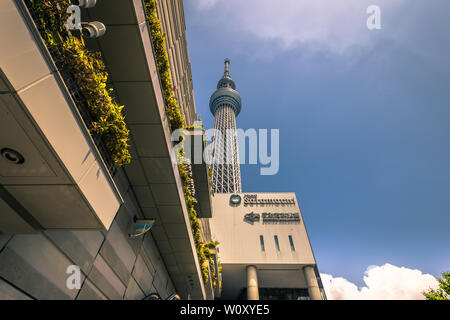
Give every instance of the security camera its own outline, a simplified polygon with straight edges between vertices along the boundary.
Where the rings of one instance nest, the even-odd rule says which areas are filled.
[[[104,35],[106,31],[106,27],[103,23],[96,21],[88,23],[82,23],[82,33],[84,37],[91,38],[96,38],[100,37]]]
[[[91,8],[95,6],[97,2],[97,0],[78,0],[78,6],[82,8]]]

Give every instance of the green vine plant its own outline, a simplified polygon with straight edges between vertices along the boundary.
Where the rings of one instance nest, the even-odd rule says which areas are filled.
[[[161,24],[156,11],[156,0],[144,0],[147,21],[149,25],[152,43],[159,75],[161,83],[163,96],[165,103],[165,107],[171,130],[182,129],[186,129],[185,125],[185,121],[173,91],[173,85],[170,70],[170,65],[168,55],[165,46],[165,35],[161,30]],[[203,279],[206,285],[210,280],[211,274],[213,286],[217,286],[217,277],[214,270],[211,266],[214,262],[209,248],[205,245],[201,231],[201,224],[194,206],[197,202],[190,187],[192,184],[192,178],[189,173],[189,164],[184,157],[184,150],[181,148],[178,155],[179,171],[183,182],[184,194],[190,220],[190,222]]]
[[[130,163],[131,157],[128,147],[129,133],[122,113],[124,106],[119,106],[113,97],[113,90],[106,87],[108,76],[100,52],[92,52],[86,48],[82,35],[78,38],[72,35],[66,28],[65,23],[69,16],[66,11],[71,4],[71,0],[24,0],[27,7],[34,15],[34,20],[45,43],[49,49],[58,47],[66,64],[70,67],[70,71],[87,103],[92,120],[88,127],[91,133],[99,135],[109,151],[114,162],[117,167]]]
[[[218,278],[214,266],[214,258],[210,249],[217,247],[219,243],[215,242],[204,243],[201,231],[201,223],[196,212],[195,207],[197,201],[192,192],[190,186],[192,182],[192,178],[189,173],[189,163],[185,157],[183,149],[180,149],[178,156],[179,170],[181,178],[183,182],[183,188],[191,226],[192,231],[203,279],[206,285],[211,279],[214,289],[218,283]],[[221,283],[218,284],[221,288]]]
[[[190,130],[201,129],[203,132],[205,137],[204,138],[204,146],[206,150],[208,144],[207,141],[206,131],[202,122],[200,114],[197,114],[197,119],[198,123],[201,123],[201,125],[199,125],[196,123],[190,126],[186,126],[185,129]],[[210,165],[208,163],[207,165],[208,175],[209,187],[211,195],[214,195],[214,192],[212,188],[213,184],[212,183],[212,177],[213,173]]]
[[[156,12],[156,0],[144,0],[146,15],[149,24],[152,42],[157,66],[160,77],[163,95],[165,101],[166,111],[171,129],[174,130],[184,128],[185,124],[184,118],[179,107],[173,91],[173,86],[170,71],[170,65],[168,55],[165,46],[165,35],[161,31],[161,24]]]
[[[214,257],[211,251],[211,249],[217,250],[219,243],[218,241],[211,241],[208,243],[204,244],[204,251],[205,255],[209,262],[209,268],[211,272],[212,284],[214,288],[216,288],[218,284],[220,289],[221,287],[221,283],[219,280],[218,274],[221,273],[222,267],[218,258],[216,259],[217,263],[217,268],[218,272],[216,272],[216,264],[214,260]]]

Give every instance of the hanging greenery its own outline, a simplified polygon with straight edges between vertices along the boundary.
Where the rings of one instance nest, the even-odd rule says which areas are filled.
[[[168,55],[165,46],[165,36],[161,30],[161,24],[157,16],[156,7],[156,0],[144,0],[147,20],[149,24],[154,53],[162,87],[163,95],[166,107],[166,111],[172,131],[173,130],[185,128],[185,121],[174,95],[172,81],[170,73],[170,65]],[[182,148],[178,154],[179,160],[179,171],[183,182],[184,192],[186,202],[198,257],[203,279],[206,284],[210,281],[209,275],[211,274],[213,286],[216,287],[217,283],[217,276],[215,271],[213,258],[208,246],[204,243],[201,231],[201,225],[196,211],[194,206],[197,201],[193,195],[190,187],[192,184],[192,179],[189,173],[188,163],[184,157],[184,152]]]
[[[190,186],[192,179],[189,173],[188,162],[183,155],[183,148],[178,155],[179,170],[183,183],[184,194],[189,215],[191,227],[201,270],[205,284],[211,280],[214,288],[216,288],[218,278],[214,266],[214,258],[209,249],[214,248],[220,243],[216,242],[204,243],[201,231],[201,224],[194,206],[198,202],[193,195]]]
[[[165,46],[165,35],[161,31],[161,24],[156,12],[156,0],[144,0],[147,19],[149,24],[152,42],[157,66],[159,72],[163,95],[165,101],[166,111],[169,121],[172,130],[183,128],[185,124],[184,118],[179,107],[173,90],[173,86],[170,71],[170,65],[168,55]]]
[[[79,39],[67,31],[65,24],[69,16],[66,12],[67,7],[72,3],[68,0],[25,0],[26,5],[34,17],[35,22],[45,43],[49,49],[59,47],[53,52],[60,52],[64,61],[68,66],[87,104],[92,121],[88,126],[90,132],[99,135],[109,151],[112,159],[117,167],[127,164],[132,160],[128,148],[129,134],[122,111],[124,107],[117,104],[113,97],[113,90],[106,87],[108,77],[100,52],[95,53],[88,50],[81,35]]]
[[[209,268],[211,271],[211,279],[213,287],[216,288],[218,284],[218,275],[221,271],[222,267],[219,265],[217,266],[218,274],[216,271],[216,264],[212,253],[211,250],[217,250],[217,246],[219,245],[219,241],[209,241],[211,242],[205,244],[204,247],[204,251],[205,255],[209,262]],[[219,264],[219,259],[217,257],[217,264]],[[219,280],[219,286],[221,289],[221,283]]]

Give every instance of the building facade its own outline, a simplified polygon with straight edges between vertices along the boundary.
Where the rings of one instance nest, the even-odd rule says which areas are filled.
[[[121,0],[98,0],[94,7],[81,9],[82,22],[98,21],[107,26],[104,36],[84,40],[88,49],[100,53],[109,74],[108,82],[118,103],[125,106],[126,122],[130,132],[131,164],[118,168],[111,164],[109,152],[88,130],[89,124],[83,116],[85,103],[78,83],[74,82],[68,70],[55,57],[55,48],[47,46],[40,34],[36,8],[26,0],[6,0],[0,8],[0,36],[2,40],[0,57],[0,299],[143,299],[155,292],[165,299],[176,292],[183,299],[214,299],[214,291],[210,283],[204,283],[194,240],[180,172],[171,160],[172,140],[146,10],[149,1]],[[177,99],[188,124],[195,120],[195,108],[186,39],[182,1],[157,1],[157,10],[166,40]],[[143,236],[133,238],[129,236],[133,231],[135,219],[156,218],[154,228]],[[207,167],[199,165],[194,174],[195,186],[208,192]],[[72,289],[67,286],[69,266],[79,266],[81,273],[81,287]],[[211,216],[208,195],[205,202],[199,201],[199,211],[205,217]],[[49,9],[68,2],[48,0]]]
[[[219,252],[222,268],[223,285],[221,295],[221,299],[248,299],[253,300],[284,299],[299,300],[310,299],[317,300],[326,299],[316,262],[295,193],[236,193],[234,194],[215,194],[213,201],[214,213],[211,223],[212,237],[220,241]]]

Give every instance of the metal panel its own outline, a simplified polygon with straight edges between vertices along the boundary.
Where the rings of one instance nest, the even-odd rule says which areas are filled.
[[[164,224],[177,223],[183,223],[184,221],[182,214],[182,210],[180,206],[159,206],[158,209],[162,220]]]
[[[132,276],[130,278],[125,294],[124,299],[127,300],[141,300],[143,299],[145,295],[144,294]]]
[[[130,125],[130,128],[138,155],[142,157],[168,157],[168,147],[165,141],[164,134],[161,125]]]
[[[34,233],[35,231],[23,218],[4,201],[0,197],[0,232],[7,233],[13,233],[11,234],[20,233]]]
[[[4,188],[15,197],[23,206],[44,228],[49,229],[55,228],[59,229],[63,228],[68,229],[96,229],[101,228],[100,223],[75,187],[70,185],[27,185],[19,186],[11,185]]]
[[[145,254],[142,250],[140,255],[138,257],[132,274],[134,278],[139,285],[139,286],[144,292],[147,295],[151,293],[151,288],[153,280],[153,275],[147,266],[141,255]]]
[[[157,124],[162,123],[156,107],[156,99],[153,92],[151,83],[147,82],[121,82],[115,81],[115,87],[119,93],[118,96],[121,104],[125,105],[124,111],[126,118],[128,124]]]
[[[123,298],[126,288],[124,285],[114,273],[112,269],[108,265],[100,255],[98,255],[94,263],[94,265],[88,277],[109,299],[119,300]]]
[[[7,283],[1,279],[0,280],[0,300],[31,300],[31,298],[12,286]]]
[[[92,282],[87,279],[83,284],[83,285],[77,297],[77,300],[107,300],[107,297],[97,288],[92,284]]]
[[[141,158],[141,162],[143,165],[145,173],[149,183],[167,183],[169,180],[174,182],[174,178],[171,160],[168,158]]]
[[[52,154],[48,149],[46,143],[39,133],[34,125],[23,111],[20,101],[12,94],[0,94],[0,148],[9,148],[18,152],[23,156],[25,161],[20,165],[6,160],[4,157],[0,157],[0,183],[5,185],[14,184],[69,184],[70,180],[66,175]]]
[[[142,48],[142,43],[140,43],[140,26],[136,25],[109,25],[106,34],[99,39],[100,46],[104,51],[108,51],[108,55],[107,59],[108,63],[108,67],[112,81],[150,81],[150,77],[147,71],[141,67],[143,63],[146,63],[146,57]],[[109,8],[105,13],[111,10]]]
[[[144,171],[139,161],[135,159],[132,159],[131,163],[124,167],[129,180],[129,183],[134,186],[146,186],[147,184],[147,180],[146,182]]]
[[[22,100],[28,111],[62,161],[70,172],[75,181],[78,181],[89,169],[95,160],[95,156],[89,143],[82,131],[83,129],[75,117],[73,111],[69,108],[66,96],[62,92],[54,76],[48,76],[37,83],[23,91],[19,92],[19,96]]]
[[[137,198],[139,202],[142,207],[155,207],[155,206],[152,195],[151,196],[150,190],[148,186],[137,186],[133,188],[135,189],[134,190]]]
[[[71,290],[66,287],[67,273],[66,274],[67,266],[74,264],[50,242],[42,234],[36,235],[17,235],[11,240],[6,248],[0,253],[0,275],[21,289],[38,299],[74,299],[79,290]],[[82,282],[85,277],[82,275]]]
[[[78,183],[78,186],[87,200],[105,229],[109,229],[114,218],[119,208],[121,203],[113,187],[108,181],[106,175],[107,173],[100,168],[98,162],[94,162],[89,170]]]
[[[50,73],[50,69],[46,63],[43,56],[35,42],[33,35],[29,30],[26,25],[14,2],[15,1],[2,1],[0,8],[0,37],[2,44],[0,54],[0,65],[8,76],[11,83],[16,90],[21,89]]]
[[[136,24],[136,14],[134,8],[135,5],[142,10],[136,11],[140,13],[137,18],[137,22],[140,23],[145,22],[145,16],[142,9],[142,0],[106,0],[101,1],[97,1],[97,4],[92,8],[82,11],[92,19],[102,21],[105,25],[116,24]]]
[[[100,231],[63,231],[51,230],[44,233],[54,242],[56,246],[70,258],[75,264],[79,266],[84,273],[89,273],[95,258],[103,242],[104,238]]]

